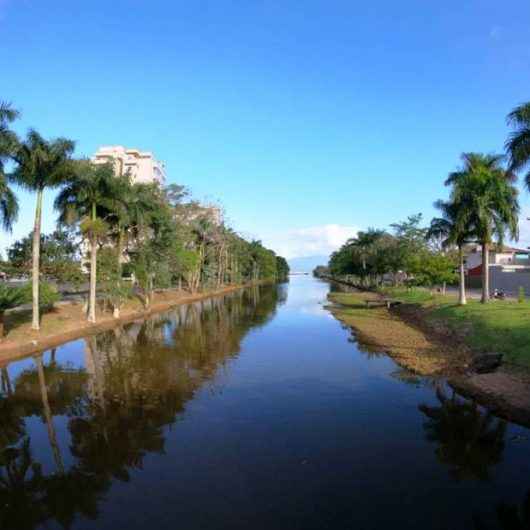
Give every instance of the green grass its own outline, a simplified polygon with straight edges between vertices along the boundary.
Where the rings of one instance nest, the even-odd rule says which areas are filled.
[[[415,288],[411,289],[385,289],[384,295],[406,303],[416,304],[427,310],[426,318],[442,323],[460,334],[469,346],[479,351],[504,353],[507,362],[523,366],[530,367],[530,301],[521,302],[509,300],[492,300],[487,304],[482,304],[477,300],[468,300],[467,306],[458,306],[456,296],[451,295],[443,296],[438,294],[434,295],[425,289]]]

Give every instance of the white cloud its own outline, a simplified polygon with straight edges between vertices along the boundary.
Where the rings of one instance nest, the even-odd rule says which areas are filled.
[[[276,253],[289,259],[303,257],[321,255],[327,255],[336,250],[348,239],[356,235],[358,228],[353,226],[348,226],[336,224],[328,224],[324,225],[292,230],[284,232],[272,234],[268,237],[264,238],[264,244],[273,249]]]

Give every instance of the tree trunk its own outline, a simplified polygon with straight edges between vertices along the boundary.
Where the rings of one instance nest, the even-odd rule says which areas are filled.
[[[39,383],[41,391],[41,395],[43,406],[43,412],[47,427],[49,439],[57,469],[60,474],[64,474],[64,466],[53,423],[53,419],[51,409],[49,404],[44,372],[42,357],[38,355],[35,359],[37,366]]]
[[[96,322],[96,284],[97,262],[97,240],[95,235],[91,235],[91,254],[90,277],[90,285],[89,289],[90,291],[89,310],[88,321],[94,323]]]
[[[466,305],[467,303],[466,296],[465,275],[464,260],[464,256],[462,247],[459,247],[459,305]]]
[[[488,243],[484,242],[482,244],[482,294],[481,303],[486,303],[490,300],[489,283],[489,247]]]
[[[33,236],[32,255],[32,330],[40,330],[39,303],[40,257],[40,245],[41,223],[42,211],[43,189],[39,189],[37,192],[37,199],[35,215]]]
[[[0,313],[0,338],[1,340],[4,336],[4,313],[2,310]]]

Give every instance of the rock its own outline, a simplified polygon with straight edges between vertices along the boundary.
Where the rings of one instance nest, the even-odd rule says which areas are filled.
[[[471,366],[473,370],[478,373],[487,373],[491,372],[495,370],[501,365],[502,361],[503,354],[499,353],[488,353],[477,355],[473,360]]]

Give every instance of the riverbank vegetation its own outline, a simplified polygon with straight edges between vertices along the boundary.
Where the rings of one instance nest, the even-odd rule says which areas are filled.
[[[465,244],[472,243],[481,245],[482,267],[482,304],[490,300],[489,277],[489,252],[493,245],[502,248],[505,239],[517,240],[520,207],[516,185],[517,174],[530,164],[530,102],[515,108],[506,119],[513,129],[505,145],[506,155],[467,152],[462,154],[461,166],[447,176],[444,183],[449,189],[449,197],[445,200],[437,200],[434,204],[441,214],[426,225],[422,225],[422,214],[411,215],[406,221],[392,224],[389,230],[370,228],[347,241],[337,252],[333,253],[327,267],[318,267],[315,271],[316,276],[346,277],[349,282],[364,288],[378,288],[384,285],[439,286],[444,293],[447,283],[459,283],[459,304],[466,305],[464,251]],[[524,178],[524,186],[530,190],[530,171]]]
[[[405,306],[397,308],[397,314],[413,317],[414,320],[423,322],[434,330],[444,330],[469,347],[474,351],[482,353],[495,352],[502,352],[506,363],[530,368],[530,301],[498,300],[491,304],[484,304],[477,300],[469,300],[466,305],[457,304],[454,295],[444,295],[420,288],[405,289],[401,288],[386,288],[380,291],[383,296],[402,302]]]
[[[497,300],[490,306],[489,255],[492,248],[502,248],[506,239],[517,240],[520,209],[516,184],[518,174],[528,168],[530,160],[530,102],[517,107],[509,114],[507,120],[512,130],[506,142],[504,155],[463,152],[460,166],[446,177],[444,184],[449,188],[448,198],[434,202],[440,214],[428,223],[424,223],[421,214],[412,215],[407,220],[390,225],[389,229],[369,228],[348,241],[332,255],[328,265],[316,268],[314,274],[321,277],[335,279],[365,290],[371,290],[395,301],[404,302],[410,316],[432,328],[447,329],[475,351],[505,353],[505,361],[530,367],[530,306],[521,290],[519,301]],[[481,300],[467,300],[465,282],[465,252],[467,244],[480,245],[482,260],[482,287]],[[458,297],[446,294],[447,284],[459,284]],[[523,184],[530,191],[530,171],[524,175]],[[351,300],[355,302],[355,295],[350,294]],[[396,309],[402,313],[405,307]]]
[[[253,282],[286,280],[289,270],[286,260],[263,246],[259,240],[246,240],[225,222],[220,207],[194,201],[184,186],[173,184],[166,186],[134,182],[129,174],[117,176],[112,164],[96,164],[87,159],[75,158],[75,143],[65,138],[48,140],[32,129],[23,140],[12,131],[12,124],[20,115],[12,105],[0,103],[0,220],[4,229],[10,232],[18,216],[18,202],[12,184],[35,193],[36,201],[33,232],[7,249],[6,258],[0,265],[4,278],[14,276],[31,279],[31,297],[27,298],[28,293],[6,285],[0,292],[0,308],[9,308],[21,301],[32,302],[32,330],[39,331],[41,323],[42,294],[54,289],[46,281],[77,293],[88,280],[88,294],[85,305],[87,319],[94,324],[102,311],[110,310],[116,318],[129,299],[138,298],[147,310],[153,305],[155,290],[174,289],[194,293]],[[42,234],[43,200],[45,193],[53,188],[57,193],[54,205],[58,218],[56,230],[49,234]]]

